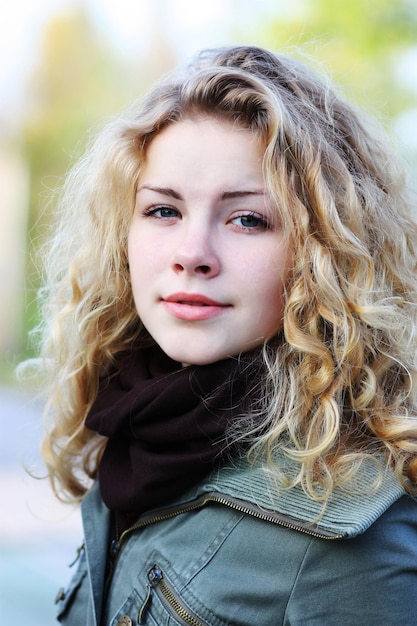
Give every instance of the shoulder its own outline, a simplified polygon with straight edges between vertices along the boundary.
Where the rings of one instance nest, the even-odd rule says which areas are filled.
[[[365,490],[354,492],[336,490],[322,516],[315,520],[322,503],[315,503],[299,488],[280,490],[272,485],[267,471],[260,467],[251,467],[243,463],[221,467],[212,475],[205,488],[212,494],[218,492],[247,505],[248,511],[256,520],[243,532],[247,540],[252,539],[260,552],[265,544],[260,535],[268,536],[268,547],[260,559],[259,566],[268,564],[265,554],[272,557],[268,570],[275,582],[280,571],[294,568],[291,589],[287,595],[286,614],[289,623],[329,624],[329,615],[333,615],[333,623],[342,624],[400,623],[409,626],[415,623],[417,572],[417,502],[405,493],[392,472],[387,470],[379,487],[370,493]],[[247,531],[262,518],[277,523],[268,525],[268,530],[258,522],[257,530]],[[360,478],[363,483],[372,478],[372,469],[365,467]],[[253,554],[251,563],[257,562]],[[246,552],[242,544],[241,553]]]
[[[249,511],[253,509],[261,512],[267,517],[269,512],[272,522],[276,516],[282,516],[293,522],[295,529],[310,531],[331,538],[353,538],[365,532],[397,502],[388,517],[405,515],[407,519],[417,523],[417,502],[406,495],[392,470],[386,469],[380,482],[376,488],[370,490],[369,485],[374,483],[376,469],[374,463],[364,464],[353,485],[344,489],[336,488],[324,508],[323,501],[313,501],[299,485],[287,489],[279,485],[273,478],[270,471],[261,464],[250,465],[244,458],[217,468],[199,489],[207,494],[220,493],[229,498],[247,503]]]
[[[148,550],[174,588],[180,588],[183,600],[200,614],[215,613],[220,622],[208,618],[209,623],[230,624],[231,615],[238,615],[241,624],[308,624],[312,626],[327,624],[401,624],[413,626],[417,609],[417,504],[402,491],[392,475],[387,476],[380,488],[361,505],[362,497],[337,493],[319,522],[311,522],[317,512],[305,494],[273,489],[267,473],[261,468],[251,467],[242,462],[220,467],[204,482],[154,519],[136,538],[136,544],[127,555],[138,564],[140,555]]]

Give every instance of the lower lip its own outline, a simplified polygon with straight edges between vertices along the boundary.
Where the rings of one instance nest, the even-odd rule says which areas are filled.
[[[217,316],[225,312],[230,307],[226,306],[206,305],[193,305],[175,302],[165,301],[165,299],[162,303],[167,312],[174,317],[187,321],[199,321],[209,319]]]

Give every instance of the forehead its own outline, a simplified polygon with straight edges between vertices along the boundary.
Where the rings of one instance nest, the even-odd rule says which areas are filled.
[[[147,147],[141,170],[141,178],[160,171],[177,173],[182,168],[188,168],[190,175],[193,171],[198,175],[203,175],[206,169],[216,170],[219,176],[222,170],[222,177],[238,173],[239,167],[243,175],[247,175],[256,170],[258,175],[261,170],[264,152],[264,144],[254,132],[231,121],[212,117],[197,117],[174,122],[166,126],[152,139]]]

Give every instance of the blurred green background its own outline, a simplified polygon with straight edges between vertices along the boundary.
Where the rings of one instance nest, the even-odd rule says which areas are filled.
[[[27,331],[36,324],[39,314],[36,299],[42,263],[37,252],[47,232],[50,216],[54,209],[53,192],[60,185],[67,170],[81,152],[88,129],[96,127],[138,98],[156,77],[183,61],[199,48],[232,43],[251,43],[294,54],[301,52],[315,58],[342,88],[346,97],[379,118],[392,135],[414,181],[417,164],[417,0],[353,0],[337,2],[333,0],[213,0],[207,3],[183,0],[36,0],[15,0],[3,16],[0,31],[0,167],[1,192],[0,197],[0,302],[0,383],[12,383],[15,363],[32,353]]]

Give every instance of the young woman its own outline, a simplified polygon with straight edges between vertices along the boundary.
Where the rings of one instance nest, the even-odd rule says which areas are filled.
[[[237,47],[203,52],[186,71],[171,75],[153,88],[141,107],[106,127],[69,177],[62,198],[59,222],[50,250],[41,364],[48,396],[44,456],[57,495],[81,500],[85,537],[70,587],[58,595],[58,620],[69,625],[194,625],[227,626],[416,624],[417,607],[417,444],[416,381],[417,227],[408,212],[413,208],[389,150],[371,136],[355,111],[302,64],[259,48]]]

